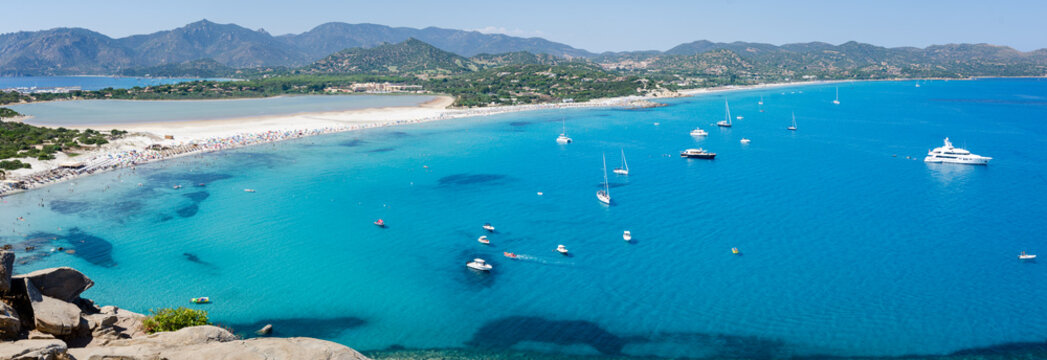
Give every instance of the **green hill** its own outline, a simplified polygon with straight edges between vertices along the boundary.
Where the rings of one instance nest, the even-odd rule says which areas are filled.
[[[403,42],[395,44],[385,44],[372,48],[353,48],[340,51],[303,68],[299,69],[298,73],[313,74],[427,74],[431,75],[460,73],[477,70],[478,66],[467,58],[442,50],[419,40],[411,38]]]

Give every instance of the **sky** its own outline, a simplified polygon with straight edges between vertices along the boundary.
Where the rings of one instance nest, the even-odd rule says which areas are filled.
[[[370,23],[418,28],[431,26],[543,38],[591,51],[665,50],[682,43],[705,39],[720,42],[743,41],[777,44],[816,41],[838,44],[852,40],[884,46],[924,46],[949,43],[987,43],[1010,46],[1023,51],[1047,48],[1047,1],[973,0],[938,1],[899,0],[846,1],[693,0],[689,1],[649,0],[581,0],[465,1],[249,0],[188,0],[168,1],[116,0],[59,0],[27,1],[1,0],[0,33],[41,30],[57,27],[83,27],[114,37],[168,30],[205,18],[216,23],[233,23],[252,29],[263,28],[274,35],[303,32],[325,22]]]

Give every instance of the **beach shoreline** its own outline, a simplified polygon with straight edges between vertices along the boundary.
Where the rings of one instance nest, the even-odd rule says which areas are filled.
[[[684,90],[656,95],[604,98],[576,103],[553,103],[464,108],[453,108],[454,97],[434,93],[434,99],[414,106],[367,108],[328,112],[306,112],[284,115],[255,116],[204,120],[78,125],[65,127],[76,129],[106,129],[113,128],[128,131],[128,135],[103,146],[83,152],[74,157],[59,152],[54,160],[21,159],[33,168],[7,171],[7,179],[0,187],[0,196],[34,189],[97,173],[190,155],[231,149],[311,136],[382,127],[538,110],[611,107],[643,107],[652,105],[650,100],[696,96],[732,91],[768,89],[797,86],[810,86],[852,81],[837,81],[811,81],[750,85],[738,85]],[[79,167],[65,168],[71,163],[78,163]]]

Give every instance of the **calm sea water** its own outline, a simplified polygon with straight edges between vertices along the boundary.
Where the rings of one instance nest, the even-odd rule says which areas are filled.
[[[129,100],[89,100],[61,101],[21,104],[8,107],[23,114],[34,116],[25,121],[31,124],[56,126],[71,125],[111,124],[195,120],[204,120],[256,116],[283,115],[307,112],[341,111],[375,107],[412,106],[432,100],[433,96],[416,96],[412,95],[396,96],[364,95],[341,96],[308,95],[250,99],[220,100],[141,101]]]
[[[573,354],[767,358],[814,354],[841,355],[943,354],[1019,342],[1042,342],[1047,333],[1047,265],[1016,260],[1019,251],[1046,254],[1047,157],[1047,82],[1036,80],[981,80],[977,81],[877,82],[840,84],[841,105],[833,105],[834,85],[723,93],[668,101],[671,106],[645,110],[597,109],[525,113],[379,129],[303,139],[153,164],[7,197],[0,206],[4,242],[37,244],[39,250],[19,253],[18,273],[53,266],[76,266],[98,283],[84,297],[138,311],[189,304],[189,297],[211,296],[211,317],[248,334],[265,323],[273,323],[279,336],[319,336],[361,349],[461,347],[492,350],[521,349]],[[995,158],[988,167],[924,164],[921,156],[947,136],[976,153]],[[624,148],[632,175],[610,177],[614,206],[600,205],[594,195],[602,180],[601,154],[607,153],[608,167],[618,166]],[[720,154],[712,161],[680,159],[677,153],[688,147],[702,147]],[[733,129],[716,129],[726,97],[737,120]],[[491,274],[476,274],[463,265],[478,256],[494,264]],[[575,143],[563,147],[554,143],[562,116]],[[489,247],[476,242],[485,221],[497,226]],[[687,132],[700,125],[711,133],[696,141]],[[795,111],[800,131],[785,131]],[[572,255],[565,258],[552,250],[566,244]],[[46,251],[57,246],[75,249],[76,254]],[[502,251],[525,255],[526,259],[508,260]],[[383,230],[370,223],[379,217],[390,225]],[[632,230],[634,242],[623,242],[622,230]],[[756,110],[761,95],[766,113]]]
[[[131,88],[137,86],[141,87],[184,82],[188,81],[203,80],[198,78],[156,78],[134,77],[92,76],[49,76],[47,77],[0,77],[0,89],[27,88],[35,88],[79,87],[83,90],[97,90],[105,88]],[[225,80],[223,79],[207,79],[211,80]]]

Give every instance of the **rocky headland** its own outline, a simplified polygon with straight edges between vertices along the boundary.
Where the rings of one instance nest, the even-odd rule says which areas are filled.
[[[112,306],[97,306],[90,300],[80,297],[81,293],[94,285],[92,280],[77,270],[66,267],[44,269],[21,275],[13,275],[14,253],[0,250],[0,360],[72,360],[245,359],[305,359],[360,360],[367,358],[351,348],[328,341],[304,337],[286,338],[259,338],[243,340],[228,330],[214,326],[194,326],[171,332],[148,334],[143,323],[147,316]]]

